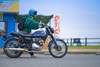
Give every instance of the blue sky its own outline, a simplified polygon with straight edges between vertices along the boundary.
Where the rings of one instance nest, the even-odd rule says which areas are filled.
[[[53,14],[55,15],[59,15],[60,17],[60,31],[61,29],[59,36],[65,38],[69,38],[80,37],[84,38],[85,37],[100,37],[100,29],[99,31],[100,27],[100,0],[19,0],[19,14],[27,14],[29,10],[30,9],[34,9],[38,11],[38,14],[49,15]],[[52,27],[54,23],[53,20],[52,18],[52,20]]]

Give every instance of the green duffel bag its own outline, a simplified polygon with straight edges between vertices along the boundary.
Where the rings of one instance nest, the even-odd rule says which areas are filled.
[[[36,15],[34,18],[34,20],[38,22],[43,21],[43,23],[48,24],[46,23],[50,23],[49,22],[53,17],[53,15]],[[18,23],[20,23],[20,20],[24,17],[28,16],[28,14],[22,15],[17,15],[19,14],[15,15],[16,21]],[[42,21],[41,19],[42,17]]]

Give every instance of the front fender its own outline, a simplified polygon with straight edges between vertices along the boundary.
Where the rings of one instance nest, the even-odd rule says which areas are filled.
[[[53,40],[50,40],[49,45],[48,43],[48,47],[52,44]],[[63,41],[63,39],[57,38],[54,39],[57,40]]]

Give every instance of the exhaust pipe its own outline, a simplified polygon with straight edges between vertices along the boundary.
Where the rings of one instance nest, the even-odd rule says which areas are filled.
[[[37,52],[41,49],[37,49],[33,51],[28,51],[27,49],[21,48],[5,48],[5,50],[12,51],[18,51],[29,52],[29,53],[32,52]]]
[[[29,51],[27,49],[19,48],[5,48],[5,50],[16,51]]]

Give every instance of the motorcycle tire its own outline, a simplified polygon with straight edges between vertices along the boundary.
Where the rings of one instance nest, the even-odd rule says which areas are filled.
[[[55,41],[52,41],[50,42],[48,47],[49,51],[50,54],[55,58],[60,58],[64,57],[67,53],[68,48],[66,43],[62,40],[56,40],[56,42],[58,46],[58,48],[55,47],[54,42]],[[61,52],[62,50],[62,54],[60,55],[59,55]],[[55,53],[58,52],[58,54]]]
[[[12,47],[16,48],[13,46],[17,45],[12,42],[17,42],[18,44],[18,39],[14,38],[12,38],[7,41],[6,42],[4,45],[4,49],[3,47],[4,51],[4,53],[9,57],[11,58],[15,58],[20,57],[23,52],[21,51],[14,51],[6,50],[6,48],[14,48]],[[15,54],[12,54],[13,52]],[[11,51],[12,53],[10,53]]]

